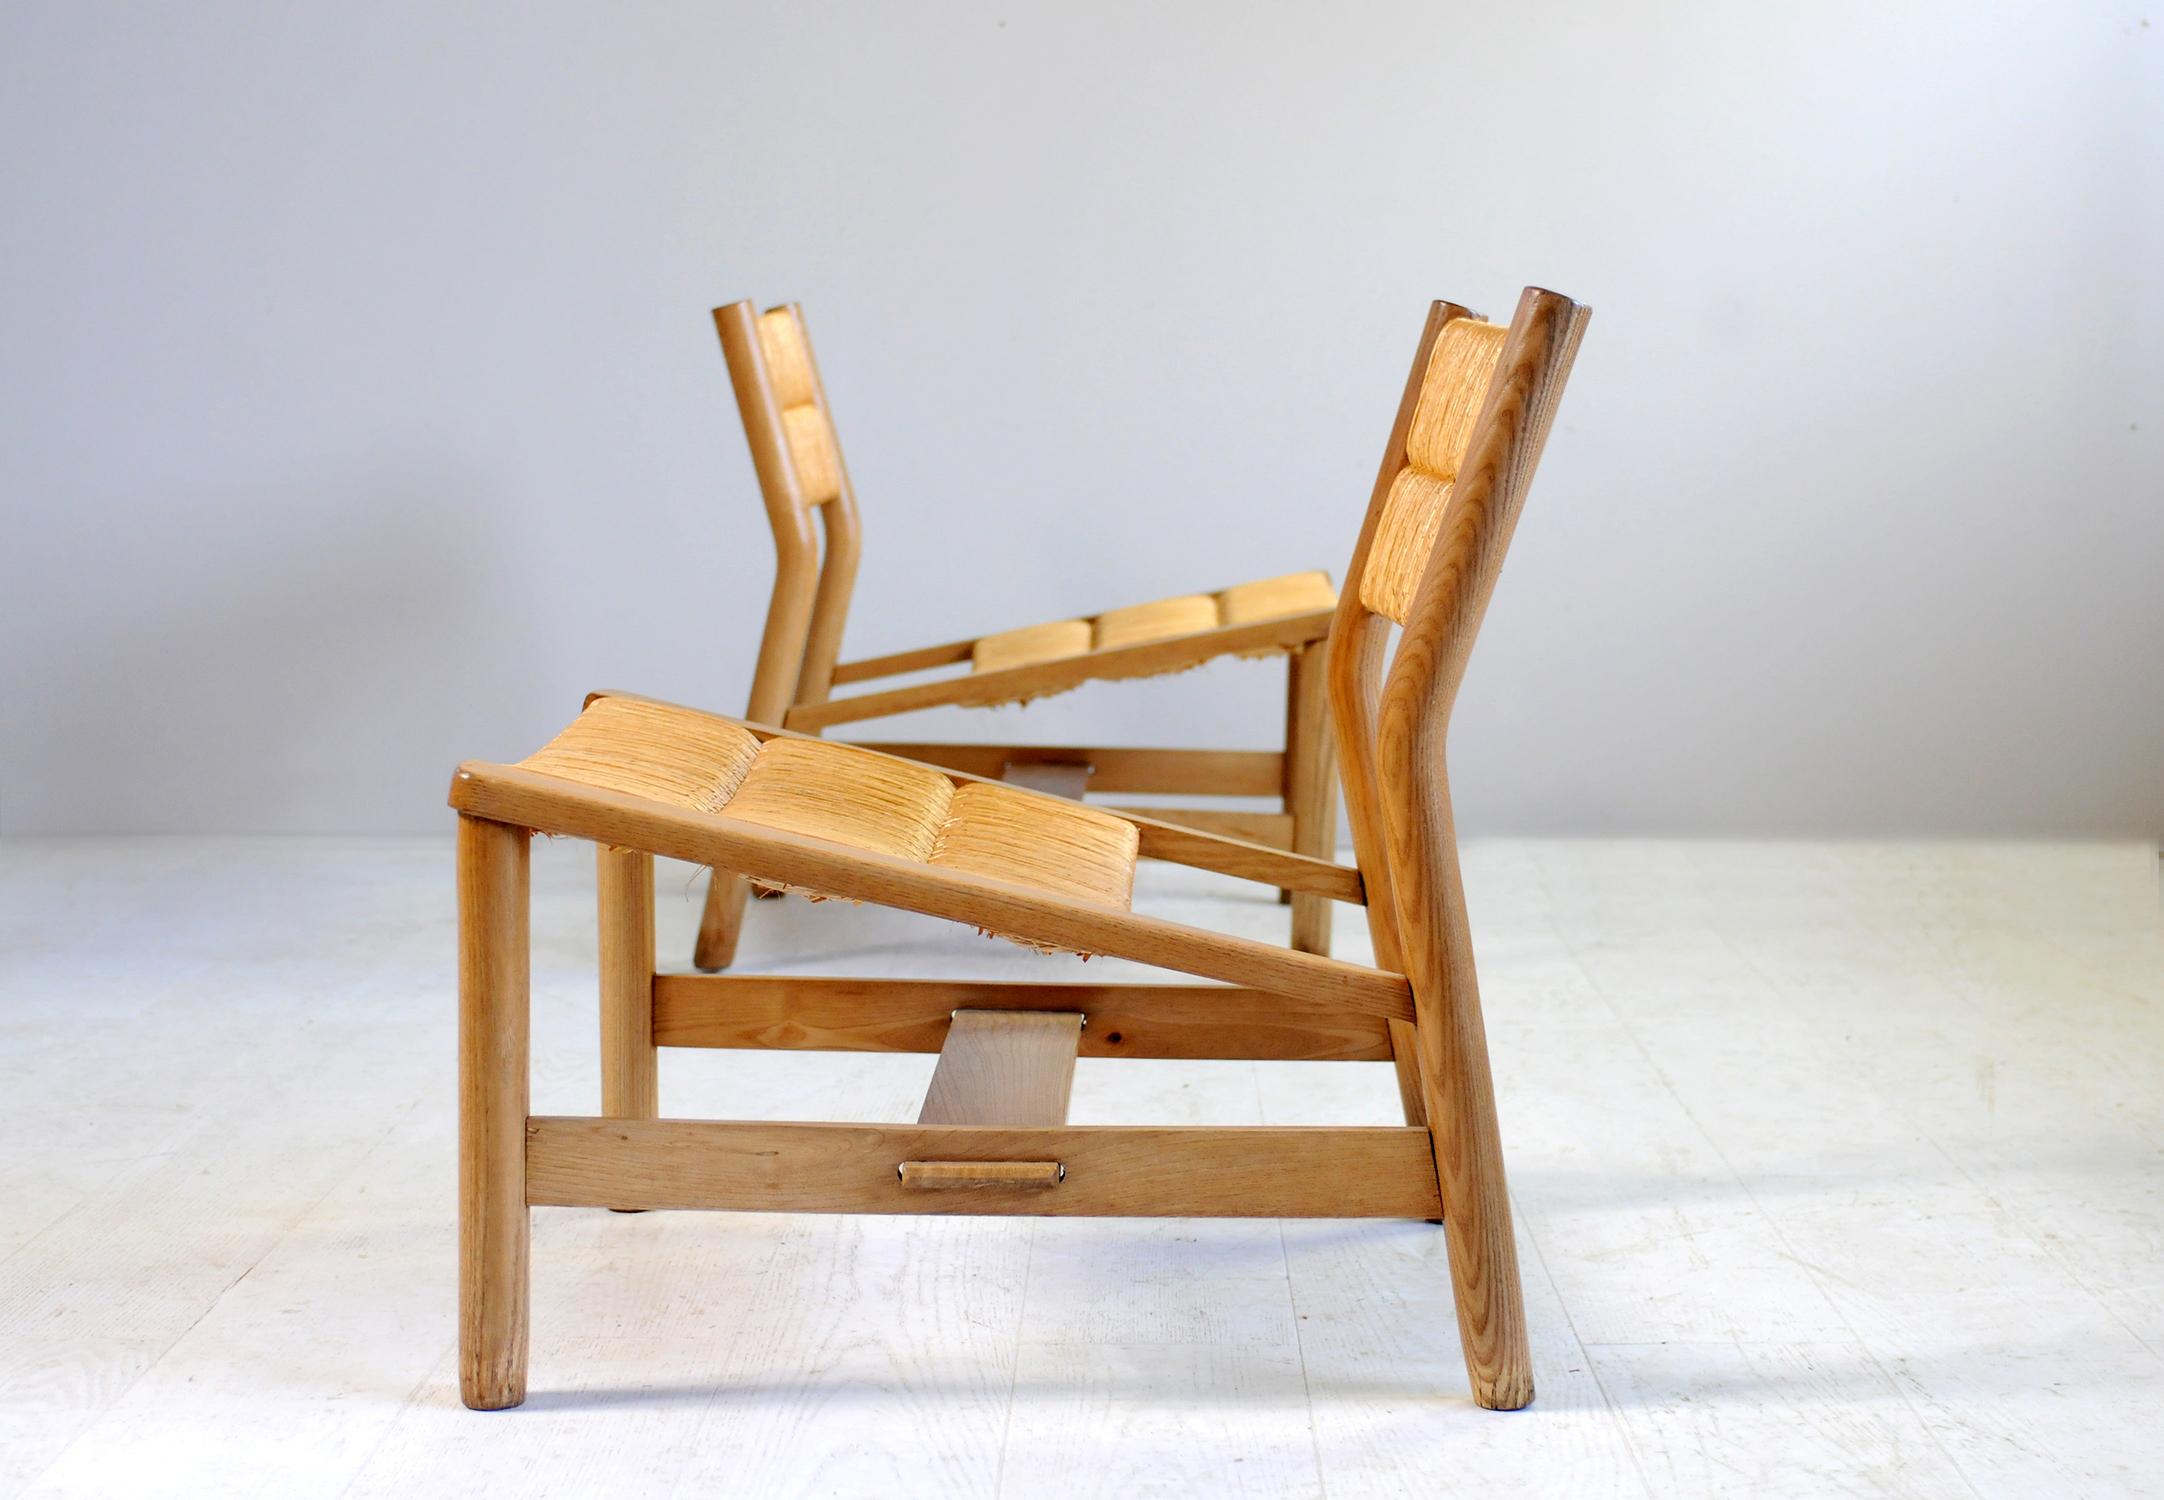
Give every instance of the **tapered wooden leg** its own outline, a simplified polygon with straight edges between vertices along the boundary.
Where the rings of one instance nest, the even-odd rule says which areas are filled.
[[[526,1200],[525,1149],[529,1078],[529,879],[531,835],[525,830],[462,815],[458,823],[459,1013],[460,1380],[463,1403],[481,1411],[516,1406],[525,1398],[528,1333],[529,1211]]]
[[[1293,819],[1292,852],[1322,859],[1334,859],[1337,804],[1334,751],[1329,721],[1325,642],[1318,642],[1289,655],[1284,806]],[[1327,897],[1297,892],[1291,896],[1292,919],[1291,946],[1302,952],[1329,954],[1333,903]]]
[[[714,971],[726,968],[734,961],[749,890],[748,882],[736,875],[717,870],[711,873],[694,954],[694,966],[703,971]]]
[[[1425,878],[1400,885],[1401,915],[1410,885],[1415,900],[1425,900],[1427,921],[1406,920],[1404,954],[1413,986],[1425,1115],[1433,1144],[1461,1342],[1475,1401],[1488,1409],[1515,1410],[1533,1401],[1533,1383],[1521,1285],[1469,929],[1453,836],[1445,832],[1439,846],[1447,851]]]

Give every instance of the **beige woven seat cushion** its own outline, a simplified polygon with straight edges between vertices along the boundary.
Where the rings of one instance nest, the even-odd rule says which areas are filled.
[[[1013,882],[1067,897],[1124,909],[1130,906],[1138,837],[1132,823],[1082,805],[992,783],[955,784],[938,770],[845,744],[809,739],[760,739],[734,722],[679,707],[607,696],[594,701],[574,723],[520,765],[529,770],[913,862]]]
[[[972,648],[972,671],[983,672],[1085,655],[1092,652],[1197,634],[1225,627],[1327,611],[1336,607],[1336,594],[1326,573],[1311,571],[1240,584],[1215,594],[1187,595],[1114,610],[1096,617],[1035,625],[982,638]]]

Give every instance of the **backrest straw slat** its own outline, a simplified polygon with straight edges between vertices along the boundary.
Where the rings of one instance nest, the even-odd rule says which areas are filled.
[[[777,546],[777,573],[747,716],[779,724],[791,707],[827,701],[851,598],[860,547],[860,528],[853,490],[801,312],[794,303],[757,313],[748,301],[716,309],[714,314]]]

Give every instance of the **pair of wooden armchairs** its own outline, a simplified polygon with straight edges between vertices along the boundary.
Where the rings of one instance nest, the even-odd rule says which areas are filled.
[[[462,765],[455,775],[459,903],[461,1391],[469,1407],[516,1406],[524,1398],[528,1328],[529,1209],[535,1205],[893,1213],[1400,1217],[1442,1221],[1472,1396],[1486,1408],[1520,1408],[1533,1398],[1522,1298],[1444,761],[1450,710],[1588,315],[1570,299],[1529,289],[1506,327],[1436,303],[1425,327],[1328,634],[1299,641],[1320,656],[1358,865],[1083,803],[969,771],[625,695],[596,695],[567,729],[524,762]],[[653,856],[699,862],[739,880],[933,914],[1042,949],[1111,954],[1201,980],[1176,984],[1032,984],[661,973],[655,971]],[[1074,1126],[1065,1123],[1076,1056],[1395,1060],[1407,1124],[1403,1127]],[[528,868],[533,831],[591,839],[599,846],[603,1115],[531,1117],[528,1109]],[[914,1124],[707,1121],[659,1118],[655,1066],[658,1045],[914,1051],[940,1054]],[[1134,862],[1149,855],[1367,909],[1377,962],[1370,966],[1134,913]],[[724,310],[740,393],[749,316]],[[848,580],[835,542],[809,607]],[[781,401],[772,443],[787,445],[803,422]],[[813,630],[796,675],[833,641]],[[847,496],[835,459],[828,506]]]
[[[808,734],[939,706],[988,707],[1022,703],[1096,682],[1187,670],[1224,657],[1284,655],[1288,662],[1286,734],[1281,751],[888,742],[872,746],[889,754],[1079,797],[1088,792],[1281,799],[1279,813],[1189,808],[1149,810],[1150,817],[1327,859],[1334,853],[1336,801],[1321,650],[1337,601],[1326,572],[1303,572],[847,663],[837,661],[861,550],[860,514],[800,309],[792,303],[758,315],[748,301],[716,309],[715,318],[776,546],[777,567],[746,718]],[[717,870],[710,886],[693,961],[702,970],[726,968],[734,959],[748,892],[745,880]],[[1313,892],[1291,891],[1292,947],[1317,954],[1329,951],[1330,902]],[[943,677],[836,698],[834,687],[944,670]]]

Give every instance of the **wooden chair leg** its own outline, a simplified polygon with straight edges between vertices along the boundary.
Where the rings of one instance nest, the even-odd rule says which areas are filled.
[[[701,970],[710,972],[726,968],[734,961],[750,886],[742,877],[716,870],[711,873],[694,954],[694,965]]]
[[[529,952],[530,835],[527,830],[462,815],[457,826],[457,876],[459,919],[459,1237],[460,1375],[462,1400],[470,1409],[489,1410],[517,1406],[525,1399],[529,1308],[529,1223],[525,1171],[529,1078],[530,967]]]
[[[1325,641],[1297,650],[1288,657],[1288,701],[1284,801],[1285,811],[1293,817],[1292,852],[1329,861],[1335,854],[1337,788],[1328,706]],[[1302,952],[1329,954],[1333,902],[1325,896],[1295,892],[1290,899],[1292,911],[1291,946]]]
[[[1414,984],[1415,1026],[1425,1113],[1433,1144],[1461,1342],[1475,1401],[1487,1409],[1514,1410],[1530,1404],[1534,1395],[1527,1328],[1488,1056],[1473,964],[1469,924],[1454,854],[1442,878],[1423,893],[1439,899],[1438,952],[1406,952]]]
[[[599,941],[602,1115],[617,1118],[652,1119],[658,1116],[657,1052],[653,1037],[652,997],[656,955],[654,908],[654,865],[652,855],[597,846],[597,894]]]

